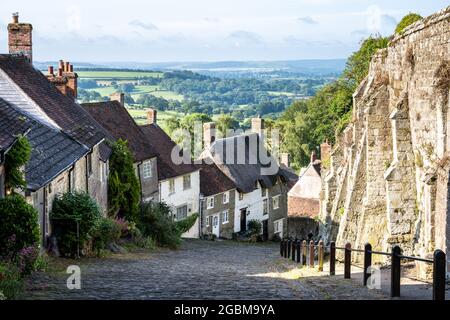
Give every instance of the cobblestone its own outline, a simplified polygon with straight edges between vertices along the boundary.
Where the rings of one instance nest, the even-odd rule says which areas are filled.
[[[35,273],[29,281],[31,285],[26,295],[26,299],[200,299],[287,299],[291,300],[328,299],[377,299],[386,298],[380,293],[374,293],[351,281],[345,282],[325,276],[311,278],[306,268],[298,269],[295,265],[279,257],[278,245],[273,243],[256,244],[238,243],[230,241],[218,241],[214,242],[194,240],[186,240],[178,251],[163,250],[147,253],[114,255],[110,258],[86,260],[81,263],[81,290],[68,290],[66,286],[67,273]]]

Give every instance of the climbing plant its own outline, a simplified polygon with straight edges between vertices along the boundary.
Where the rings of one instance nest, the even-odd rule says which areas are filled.
[[[132,222],[136,222],[138,217],[140,197],[140,187],[133,164],[133,157],[129,149],[126,141],[119,139],[112,146],[112,154],[110,158],[109,189],[109,197],[110,215],[116,218],[124,218],[128,221]]]
[[[5,187],[13,192],[17,188],[26,188],[26,183],[22,168],[29,161],[31,153],[31,146],[28,140],[25,136],[20,135],[15,143],[11,149],[6,153],[5,160]]]
[[[424,18],[421,16],[415,13],[409,13],[409,14],[403,17],[396,27],[395,32],[395,33],[400,34],[404,31],[404,29],[413,23]]]

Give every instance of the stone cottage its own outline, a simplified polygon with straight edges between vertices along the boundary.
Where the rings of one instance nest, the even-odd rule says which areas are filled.
[[[208,165],[203,163],[200,167],[201,215],[201,227],[202,235],[214,235],[218,238],[231,239],[234,231],[235,198],[236,192],[236,188],[232,181],[214,164]]]
[[[32,66],[32,29],[29,24],[18,23],[18,16],[14,16],[13,23],[8,26],[9,34],[9,49],[11,54],[0,54],[0,97],[15,107],[25,116],[34,121],[35,145],[37,151],[41,147],[44,154],[55,158],[49,159],[45,158],[48,163],[55,161],[55,167],[43,168],[42,176],[35,177],[38,181],[34,187],[30,185],[30,189],[27,193],[27,198],[39,211],[40,216],[48,222],[48,217],[54,197],[68,190],[86,191],[96,200],[105,214],[107,210],[107,190],[108,160],[110,153],[110,148],[104,143],[107,133],[75,100],[77,78],[73,73],[73,67],[68,63],[63,63],[65,70],[59,69],[57,73],[67,80],[64,84],[55,85],[51,80],[52,74],[46,76]],[[57,170],[57,157],[66,158],[64,147],[69,150],[73,150],[73,154],[80,157],[68,167],[60,172]],[[28,178],[32,179],[37,169],[27,172]],[[47,235],[49,231],[45,223],[43,232]],[[52,178],[52,173],[58,175]],[[68,156],[69,160],[76,160]]]
[[[262,225],[262,235],[265,240],[270,239],[276,234],[286,232],[286,227],[279,222],[287,217],[287,197],[289,174],[279,166],[278,162],[268,153],[264,145],[264,120],[256,117],[252,122],[252,132],[216,140],[216,135],[211,133],[215,129],[213,125],[209,124],[205,126],[204,143],[206,147],[200,158],[207,164],[212,162],[231,180],[236,187],[235,196],[234,227],[234,233],[244,232],[248,229],[248,221],[255,220],[260,221]]]
[[[101,124],[105,128],[106,128],[114,140],[121,139],[127,141],[130,150],[134,158],[134,164],[136,172],[141,188],[141,198],[143,202],[155,201],[159,201],[159,192],[157,162],[157,153],[153,147],[149,142],[145,134],[132,118],[124,106],[124,97],[123,93],[119,93],[112,96],[111,101],[82,104],[83,108],[89,112],[91,116]]]
[[[317,159],[316,154],[313,152],[311,156],[311,160],[309,164],[306,168],[302,168],[298,181],[288,193],[288,236],[294,238],[303,239],[307,239],[318,235],[318,230],[319,226],[316,219],[318,218],[320,209],[321,179],[321,161]]]
[[[176,164],[172,158],[172,150],[180,150],[176,143],[157,125],[157,110],[148,110],[148,124],[140,126],[147,140],[152,146],[158,154],[157,165],[159,188],[159,200],[164,202],[171,206],[175,220],[180,220],[197,213],[200,217],[200,168],[192,164],[186,163]],[[191,229],[182,236],[189,238],[199,238],[201,232],[200,227],[200,218],[199,218]]]

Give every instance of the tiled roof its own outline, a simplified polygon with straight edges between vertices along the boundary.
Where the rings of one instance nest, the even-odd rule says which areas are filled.
[[[28,189],[35,191],[46,185],[71,166],[90,151],[86,146],[82,145],[63,132],[50,128],[33,120],[33,125],[31,130],[27,136],[32,147],[32,151],[30,160],[25,167],[25,175]]]
[[[151,124],[147,125],[141,126],[141,128],[148,140],[155,149],[159,156],[158,161],[158,172],[159,180],[163,180],[171,178],[193,172],[199,170],[199,168],[193,164],[175,164],[171,159],[171,154],[174,147],[176,147],[176,143],[156,124]]]
[[[31,123],[29,119],[25,117],[8,103],[0,97],[0,151],[7,150],[15,141],[18,135],[26,133],[31,127]]]
[[[27,131],[26,136],[27,137],[32,149],[29,162],[25,166],[25,177],[28,189],[35,191],[44,186],[82,157],[89,151],[89,149],[58,129],[51,128],[39,122],[29,118],[16,107],[0,98],[0,136],[4,136],[2,133],[9,130],[8,140],[11,140],[10,136]]]
[[[203,164],[199,166],[200,168],[200,189],[201,193],[205,196],[209,196],[225,192],[236,188],[233,182],[214,164]]]
[[[95,119],[116,139],[128,140],[128,145],[135,158],[135,161],[141,161],[155,157],[157,153],[150,143],[141,129],[135,122],[126,109],[117,101],[106,101],[108,102],[88,103],[82,104],[83,108],[89,112],[91,116]]]
[[[278,176],[286,181],[287,179],[282,173],[277,163],[268,153],[263,143],[258,134],[254,133],[250,133],[216,140],[209,149],[209,153],[212,158],[221,171],[225,173],[234,183],[240,192],[249,193],[256,189],[256,182],[258,182],[265,188],[273,187],[276,183]],[[268,159],[262,159],[260,155],[264,155]],[[232,149],[233,154],[226,155]]]
[[[84,109],[71,98],[63,94],[38,70],[33,67],[23,56],[9,55],[4,54],[0,56],[0,67],[15,84],[32,100],[59,126],[67,133],[90,148],[99,143],[105,136],[102,128]]]

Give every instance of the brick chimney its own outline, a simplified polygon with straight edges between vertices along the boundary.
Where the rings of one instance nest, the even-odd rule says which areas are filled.
[[[49,66],[48,69],[47,79],[54,84],[59,91],[66,95],[67,95],[67,80],[63,75],[63,69],[61,68],[62,60],[61,60],[59,64],[58,71],[56,75],[54,74],[54,70],[53,66]]]
[[[327,142],[329,141],[326,141],[320,145],[321,160],[322,162],[329,159],[331,151],[331,145]]]
[[[147,114],[147,123],[150,124],[156,124],[157,122],[157,110],[153,109],[148,109]]]
[[[32,57],[32,25],[28,23],[19,23],[19,14],[14,12],[12,23],[8,24],[8,36],[9,54],[23,54],[31,64],[33,60]]]
[[[58,71],[55,76],[53,66],[48,66],[48,74],[47,76],[48,80],[52,82],[57,88],[61,92],[66,95],[75,99],[77,98],[77,83],[78,75],[74,72],[73,67],[69,62],[65,62],[62,60],[60,60],[58,66]]]
[[[110,95],[110,100],[113,101],[117,101],[123,106],[125,106],[125,98],[124,93],[118,92],[117,92]]]
[[[290,154],[288,153],[281,153],[280,156],[280,164],[286,166],[286,167],[290,167]]]
[[[317,156],[315,152],[316,151],[312,151],[311,156],[311,163],[312,163],[317,160]]]
[[[260,135],[260,137],[262,137],[264,130],[264,119],[263,119],[259,117],[257,118],[253,118],[251,121],[251,131]]]
[[[208,123],[204,123],[203,126],[203,133],[204,149],[209,149],[216,139],[216,125],[214,122],[210,122]]]
[[[68,62],[65,62],[64,68],[63,75],[67,80],[67,93],[75,99],[77,98],[78,86],[77,82],[78,78],[78,75],[74,72],[73,65]]]

